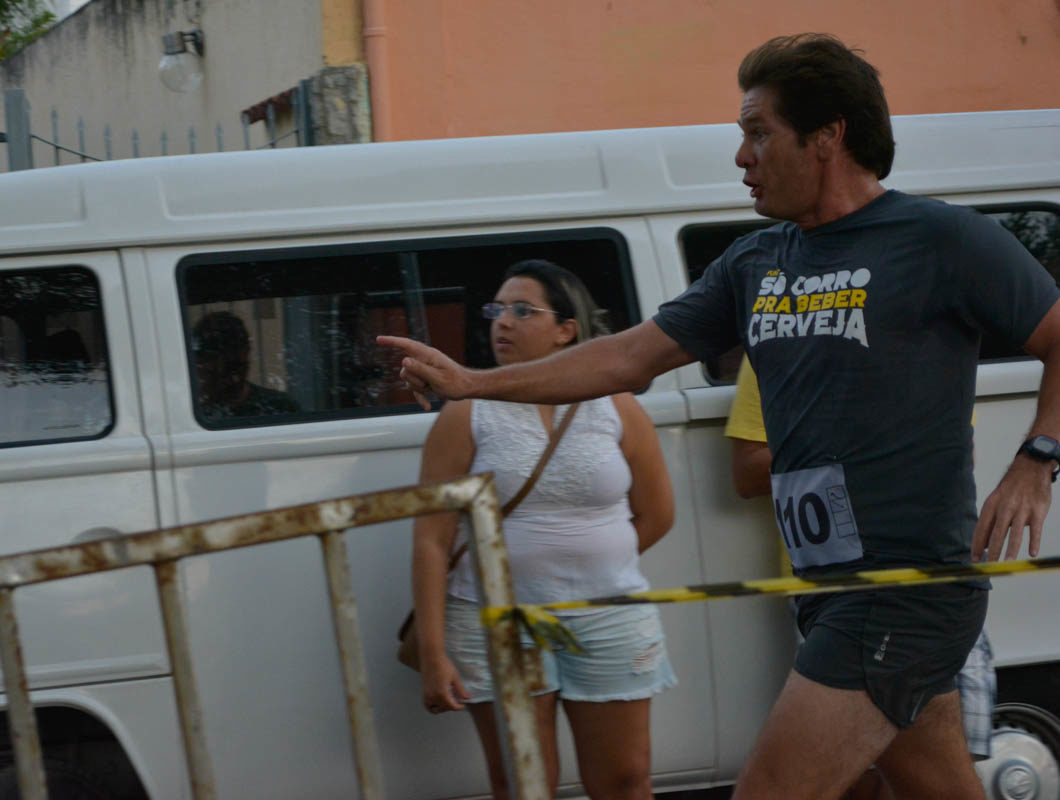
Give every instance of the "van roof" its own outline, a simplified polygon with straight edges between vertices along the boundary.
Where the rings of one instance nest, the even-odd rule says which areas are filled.
[[[733,158],[740,134],[736,124],[708,125],[360,144],[133,159],[12,172],[0,175],[0,253],[35,252],[271,236],[578,218],[694,210],[749,209],[751,202]],[[1060,186],[1060,109],[893,117],[898,156],[886,186],[920,194],[945,194]]]

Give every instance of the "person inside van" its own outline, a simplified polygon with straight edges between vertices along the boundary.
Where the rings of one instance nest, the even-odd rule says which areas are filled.
[[[1031,557],[1038,554],[1060,459],[1060,293],[1052,277],[1007,230],[972,210],[884,188],[896,152],[888,107],[877,69],[832,35],[810,33],[772,38],[746,55],[738,70],[742,139],[735,156],[757,214],[783,221],[738,239],[686,290],[641,324],[537,360],[486,370],[470,370],[421,342],[382,335],[377,341],[404,351],[401,375],[429,408],[425,391],[453,400],[471,397],[532,403],[566,403],[643,387],[661,373],[744,346],[758,376],[773,459],[773,493],[794,536],[789,550],[796,573],[804,577],[910,565],[939,566],[1016,557],[1027,535]],[[899,797],[920,800],[971,800],[985,795],[964,742],[955,678],[980,633],[986,615],[989,581],[970,581],[802,596],[797,616],[803,636],[795,664],[737,781],[733,800],[836,800],[875,762]],[[1036,415],[1023,444],[1013,442],[1013,461],[977,516],[972,463],[971,415],[981,335],[985,329],[1045,362]],[[860,635],[872,638],[874,649],[860,647]]]
[[[192,335],[195,367],[198,380],[198,394],[200,413],[210,421],[232,417],[250,417],[297,413],[300,409],[297,403],[284,392],[260,386],[248,380],[250,364],[250,339],[245,325],[239,317],[229,311],[217,311],[206,314],[195,324]]]
[[[648,589],[638,558],[670,529],[674,513],[673,493],[653,423],[630,393],[592,399],[574,407],[475,400],[453,401],[444,405],[424,445],[420,481],[425,482],[492,470],[502,504],[517,494],[532,472],[559,421],[574,413],[551,457],[530,490],[505,519],[504,532],[517,602],[543,603]],[[543,651],[545,685],[535,699],[548,781],[554,795],[558,781],[557,708],[561,701],[571,727],[585,793],[597,800],[651,800],[649,711],[652,695],[676,684],[656,606],[631,605],[562,613],[562,618],[586,652]],[[483,746],[494,798],[509,797],[492,706],[494,694],[470,557],[461,557],[446,575],[451,554],[468,535],[455,513],[417,516],[414,527],[413,590],[418,630],[424,706],[433,714],[468,708]],[[504,366],[539,359],[603,332],[602,316],[579,277],[547,260],[527,260],[510,266],[493,301],[483,307],[495,360]]]
[[[745,356],[739,364],[735,392],[725,431],[731,443],[731,464],[733,483],[739,495],[746,499],[771,495],[770,471],[772,456],[767,440],[757,379],[749,362]],[[990,758],[993,727],[993,710],[996,699],[996,677],[991,646],[984,627],[956,678],[962,713],[963,730],[968,750],[974,761]],[[843,800],[894,800],[895,796],[878,769],[869,768],[845,796]],[[785,577],[792,574],[791,562],[784,542],[780,540],[779,570]]]
[[[84,372],[89,368],[92,362],[86,346],[80,332],[68,327],[48,335],[44,341],[44,349],[45,372],[67,374]]]

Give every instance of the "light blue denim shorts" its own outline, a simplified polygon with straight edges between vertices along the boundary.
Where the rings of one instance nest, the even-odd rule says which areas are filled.
[[[564,700],[594,702],[622,701],[645,699],[677,684],[667,652],[658,610],[654,605],[628,605],[602,608],[585,614],[563,616],[562,621],[576,636],[586,653],[576,654],[561,648],[542,651],[544,688],[534,694],[557,692]],[[446,613],[446,649],[471,697],[470,702],[489,702],[493,700],[492,678],[488,666],[485,631],[480,622],[478,604],[449,596]],[[524,647],[536,647],[524,630],[522,637]]]

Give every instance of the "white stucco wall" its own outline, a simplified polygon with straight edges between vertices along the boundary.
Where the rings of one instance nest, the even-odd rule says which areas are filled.
[[[159,155],[161,131],[168,131],[168,154],[189,153],[188,127],[196,128],[196,152],[217,151],[216,127],[220,122],[225,151],[244,147],[239,111],[296,85],[299,80],[311,77],[323,66],[320,0],[186,0],[92,0],[22,52],[0,64],[0,88],[24,88],[31,104],[32,132],[52,139],[51,109],[57,109],[61,144],[77,148],[77,117],[84,118],[86,152],[104,155],[104,126],[110,124],[112,157],[132,157],[131,131],[138,130],[140,156]],[[197,4],[201,9],[200,27],[205,35],[204,82],[186,95],[170,91],[159,80],[157,68],[162,56],[162,33],[193,29]],[[36,167],[54,164],[52,149],[36,142],[34,156]],[[264,122],[252,124],[252,146],[265,142]],[[7,169],[5,146],[0,144],[0,172]],[[281,117],[280,133],[290,129],[290,118]],[[0,130],[6,129],[0,103]],[[67,154],[63,164],[77,160]]]

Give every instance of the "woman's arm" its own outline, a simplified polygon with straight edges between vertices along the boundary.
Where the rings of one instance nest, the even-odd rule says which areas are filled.
[[[425,705],[431,711],[457,710],[464,707],[461,702],[467,695],[454,668],[445,653],[444,625],[448,564],[457,529],[458,512],[441,512],[415,518],[413,531],[412,581]],[[428,482],[463,476],[469,472],[474,456],[474,447],[470,424],[471,401],[449,402],[443,407],[425,442],[421,463],[420,482]]]
[[[621,448],[632,473],[632,481],[629,497],[633,525],[637,533],[639,552],[643,552],[653,545],[671,528],[674,518],[674,500],[672,487],[653,422],[631,393],[612,396],[623,426]]]

